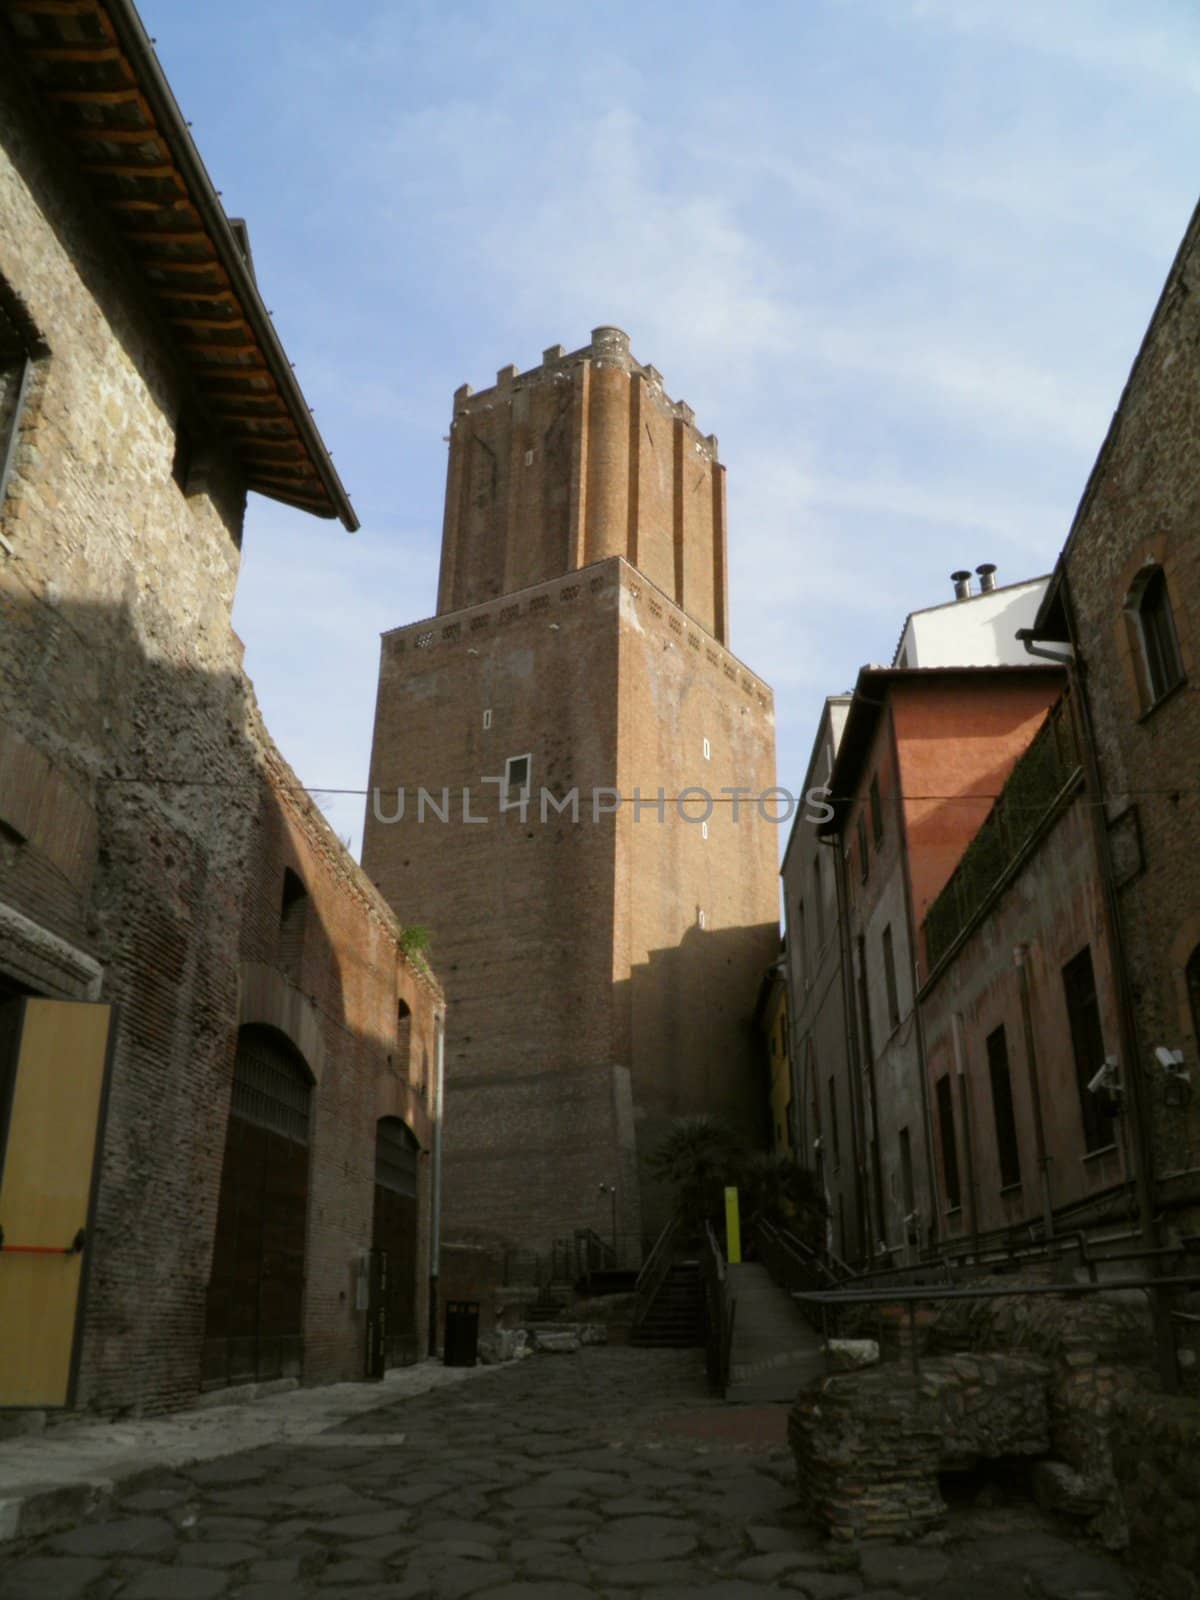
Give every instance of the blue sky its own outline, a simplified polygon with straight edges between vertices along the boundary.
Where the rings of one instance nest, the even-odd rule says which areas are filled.
[[[228,211],[248,218],[259,282],[364,524],[357,536],[252,496],[236,621],[270,729],[307,785],[365,788],[380,631],[433,612],[451,392],[464,380],[485,388],[501,365],[535,366],[545,345],[583,345],[594,325],[616,322],[718,440],[728,472],[732,648],[776,687],[780,783],[799,787],[823,695],[848,687],[861,663],[889,659],[907,611],[950,598],[949,571],[992,559],[1007,582],[1051,568],[1196,196],[1200,119],[1200,15],[1187,0],[1053,0],[748,0],[744,5],[365,0],[351,8],[328,0],[142,0],[142,15]],[[362,800],[326,801],[331,821],[358,846]]]

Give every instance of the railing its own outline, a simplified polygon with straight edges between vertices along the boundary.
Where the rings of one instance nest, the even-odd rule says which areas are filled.
[[[853,1271],[838,1258],[830,1256],[828,1260],[792,1232],[761,1220],[755,1230],[759,1254],[771,1278],[776,1284],[790,1292],[810,1290],[817,1284],[836,1287],[854,1279]]]
[[[951,1300],[979,1300],[1052,1294],[1069,1298],[1134,1289],[1150,1293],[1200,1288],[1200,1272],[1168,1277],[1117,1279],[1070,1284],[1054,1283],[1048,1284],[962,1287],[926,1286],[888,1290],[841,1289],[813,1291],[792,1291],[792,1297],[802,1305],[810,1305],[820,1309],[823,1327],[827,1326],[829,1312],[852,1305],[903,1305],[907,1312],[911,1365],[915,1375],[920,1371],[916,1316],[918,1305]]]
[[[711,1386],[723,1396],[729,1387],[730,1364],[736,1309],[736,1298],[730,1294],[725,1259],[711,1224],[706,1223],[701,1259],[701,1271],[705,1294],[706,1325],[705,1342],[707,1375]]]
[[[667,1223],[660,1233],[638,1276],[635,1287],[636,1296],[631,1328],[636,1330],[643,1321],[671,1267],[673,1243],[680,1227],[680,1221],[677,1215]]]

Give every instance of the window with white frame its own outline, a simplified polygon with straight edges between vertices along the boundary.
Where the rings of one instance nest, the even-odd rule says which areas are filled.
[[[526,754],[508,758],[505,765],[504,786],[501,805],[505,808],[518,806],[527,800],[530,792],[531,774],[531,754]]]

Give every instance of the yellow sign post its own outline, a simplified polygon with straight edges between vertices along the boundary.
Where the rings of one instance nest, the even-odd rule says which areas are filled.
[[[727,1260],[729,1264],[737,1264],[741,1262],[740,1222],[738,1189],[733,1186],[725,1187],[726,1247]]]

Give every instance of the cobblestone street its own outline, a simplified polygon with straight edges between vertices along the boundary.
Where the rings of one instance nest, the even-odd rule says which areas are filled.
[[[707,1394],[700,1354],[600,1347],[571,1356],[541,1356],[359,1416],[313,1438],[247,1451],[183,1471],[146,1474],[121,1491],[115,1515],[31,1542],[0,1547],[0,1600],[291,1600],[304,1595],[401,1600],[583,1600],[591,1595],[666,1600],[749,1600],[772,1595],[880,1600],[902,1594],[953,1600],[1126,1600],[1140,1592],[1120,1562],[1067,1537],[1029,1504],[974,1504],[953,1511],[943,1546],[869,1547],[861,1554],[831,1550],[798,1514],[781,1409],[720,1407]]]

